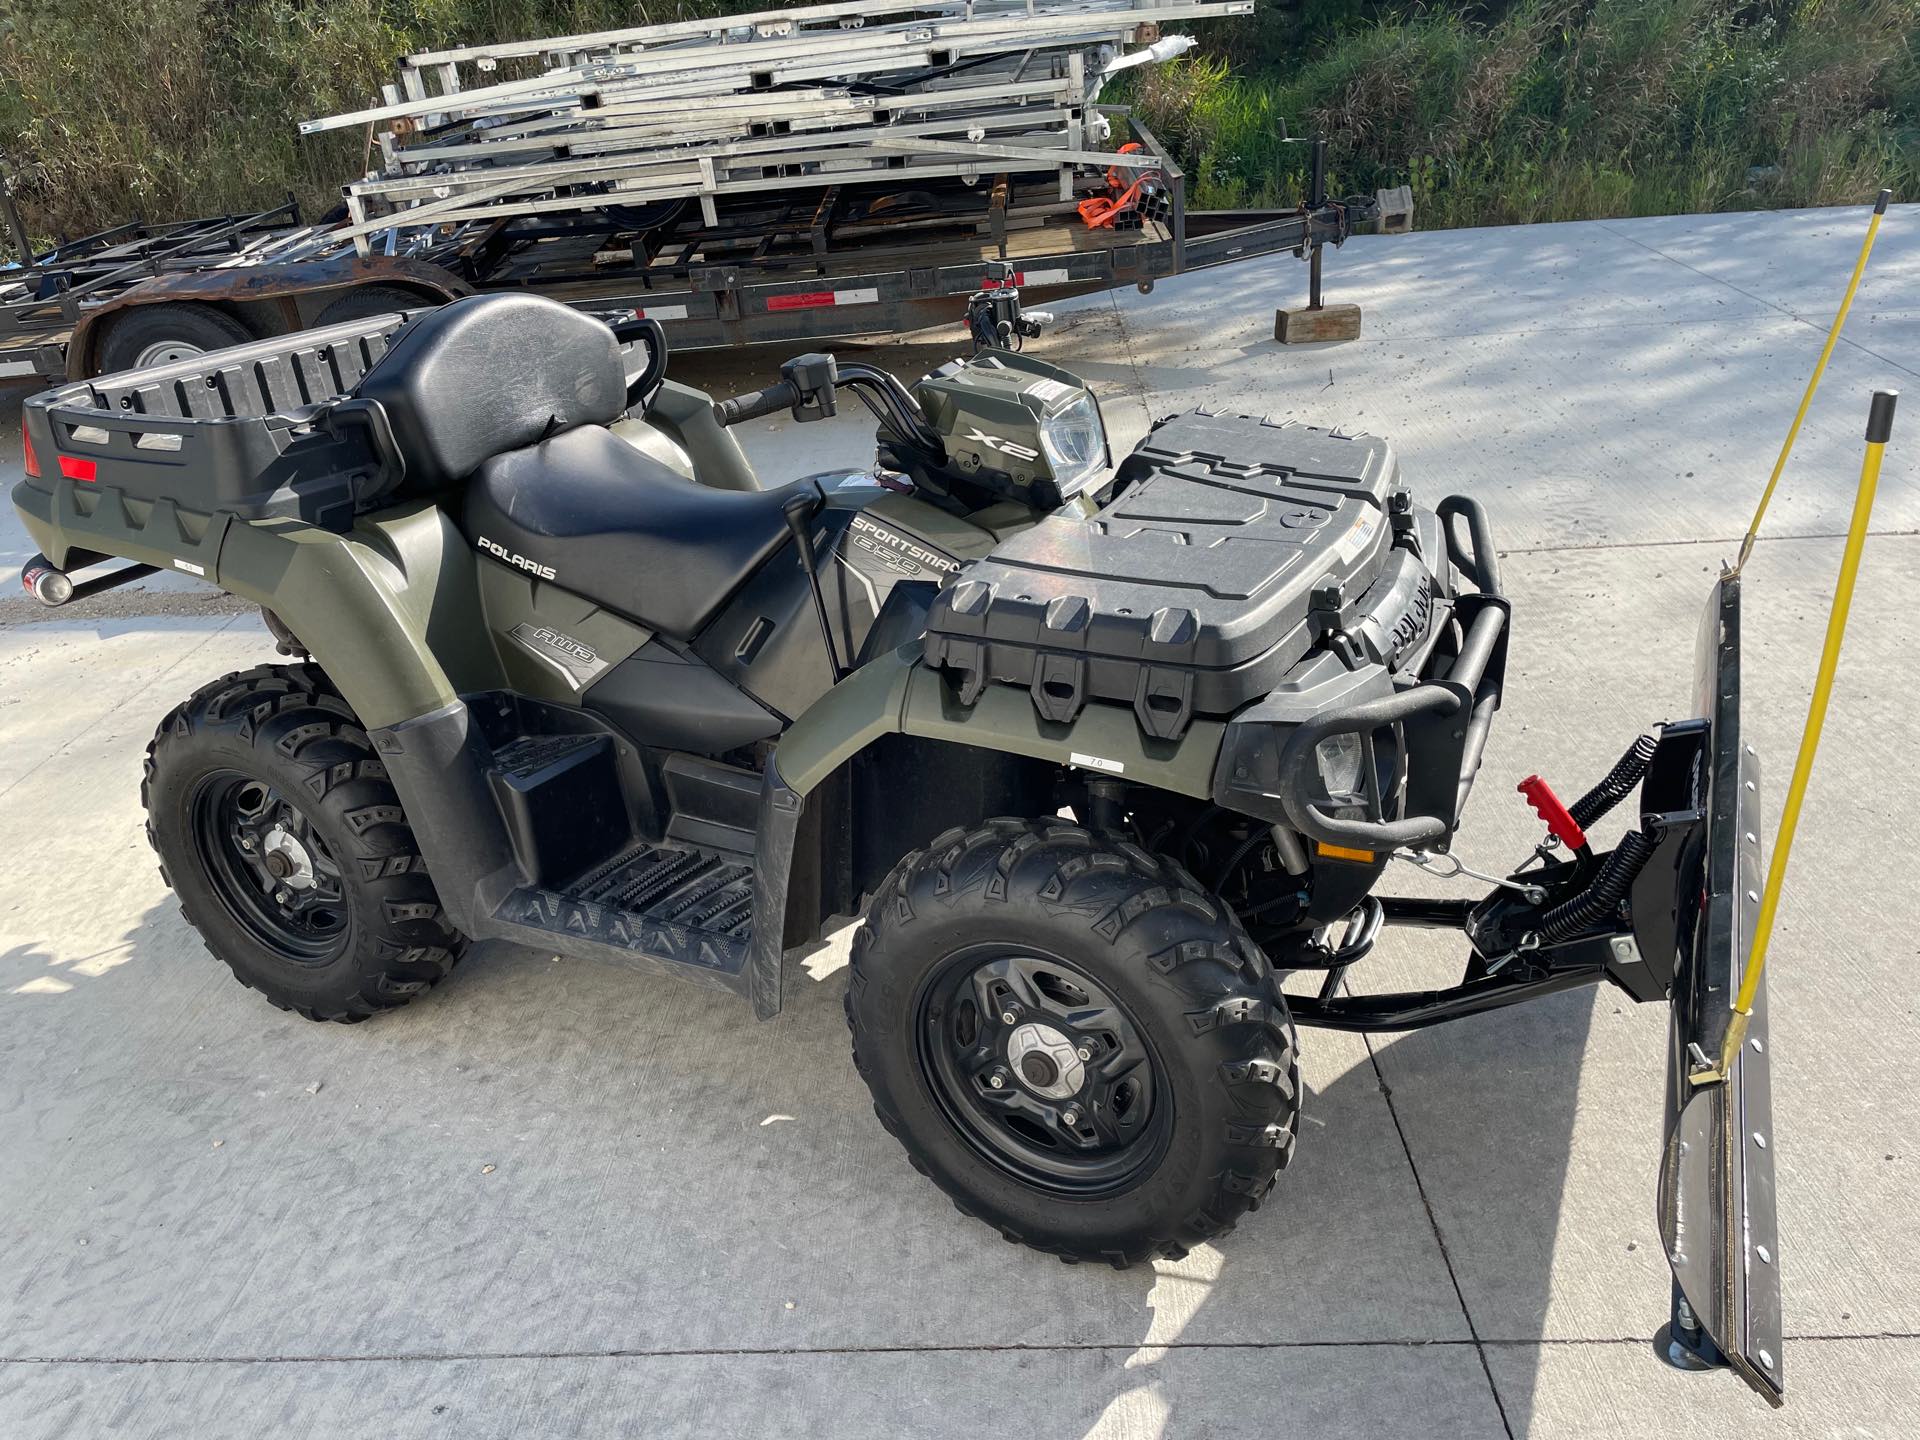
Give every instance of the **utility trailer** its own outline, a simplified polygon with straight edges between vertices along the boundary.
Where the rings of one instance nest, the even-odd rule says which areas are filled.
[[[1015,175],[984,175],[978,187],[904,190],[883,183],[834,187],[820,197],[750,196],[720,208],[712,225],[698,207],[519,215],[473,226],[404,254],[365,253],[329,238],[350,224],[304,224],[294,202],[255,214],[119,228],[33,254],[32,263],[0,274],[0,378],[73,379],[174,360],[248,341],[492,290],[533,290],[592,313],[657,318],[678,350],[904,333],[956,320],[972,292],[1009,282],[1039,301],[1130,285],[1149,292],[1161,277],[1286,251],[1307,260],[1355,232],[1411,229],[1411,196],[1405,189],[1339,202],[1316,196],[1292,211],[1189,211],[1184,174],[1148,129],[1134,119],[1130,127],[1164,179],[1164,213],[1140,217],[1138,228],[1088,227],[1076,211],[1080,200],[1107,191],[1105,176],[1079,176],[1074,199],[1062,200],[1053,181]],[[17,251],[25,232],[9,199],[4,208]]]

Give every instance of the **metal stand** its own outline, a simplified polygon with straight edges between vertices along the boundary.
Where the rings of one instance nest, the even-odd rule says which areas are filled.
[[[1315,243],[1309,250],[1309,293],[1307,306],[1303,308],[1283,308],[1276,311],[1275,339],[1285,345],[1358,339],[1361,327],[1361,309],[1355,304],[1326,305],[1323,300],[1322,279],[1323,247]],[[1316,135],[1310,142],[1311,152],[1308,194],[1303,213],[1315,212],[1326,206],[1325,139]]]

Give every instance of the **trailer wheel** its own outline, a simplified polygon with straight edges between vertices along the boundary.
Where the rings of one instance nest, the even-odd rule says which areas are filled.
[[[170,363],[248,342],[256,337],[235,318],[213,306],[190,302],[168,302],[135,307],[120,315],[112,324],[100,346],[98,373],[110,373]]]
[[[467,943],[447,922],[386,769],[347,704],[313,664],[259,666],[206,685],[162,722],[148,750],[142,789],[148,837],[189,924],[199,931],[210,953],[275,1005],[314,1020],[353,1022],[407,1003],[447,975]]]
[[[1174,862],[1060,821],[995,820],[971,832],[951,831],[900,864],[880,888],[855,939],[846,1005],[856,1062],[883,1124],[903,1144],[913,1165],[948,1193],[959,1209],[1017,1240],[1070,1261],[1101,1260],[1120,1268],[1158,1256],[1173,1257],[1228,1231],[1263,1199],[1292,1153],[1299,1109],[1294,1029],[1268,962],[1228,909]]]
[[[313,324],[317,327],[432,306],[442,303],[405,288],[391,285],[370,285],[344,292],[328,303],[319,313]]]

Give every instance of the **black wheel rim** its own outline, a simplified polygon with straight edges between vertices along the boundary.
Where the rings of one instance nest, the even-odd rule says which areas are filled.
[[[1163,1071],[1144,1032],[1111,990],[1055,956],[1000,946],[972,948],[950,957],[924,984],[916,1008],[915,1034],[918,1063],[934,1100],[954,1128],[984,1160],[1035,1189],[1077,1198],[1099,1198],[1128,1188],[1160,1159],[1172,1127],[1172,1104]]]
[[[268,783],[236,771],[219,771],[202,779],[191,800],[193,836],[215,894],[233,919],[256,941],[285,961],[309,967],[323,965],[338,956],[347,945],[349,924],[342,871],[306,814]]]

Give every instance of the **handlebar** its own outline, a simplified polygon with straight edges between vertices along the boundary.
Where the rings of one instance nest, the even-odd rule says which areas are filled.
[[[800,403],[802,397],[798,388],[789,381],[782,380],[768,387],[715,403],[714,408],[715,417],[722,428],[790,409]]]
[[[945,454],[941,438],[927,422],[910,392],[891,374],[860,362],[839,366],[829,356],[801,356],[782,366],[787,377],[769,387],[713,404],[713,414],[721,428],[790,409],[798,420],[806,421],[834,415],[833,394],[837,388],[851,388],[873,414],[905,440],[936,456]]]

